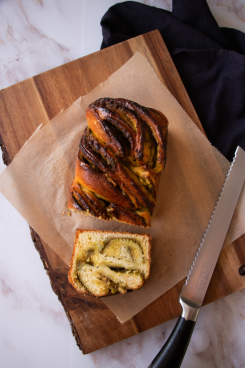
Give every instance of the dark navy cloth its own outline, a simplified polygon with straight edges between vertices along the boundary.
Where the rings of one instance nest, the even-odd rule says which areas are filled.
[[[132,1],[123,2],[112,6],[103,17],[101,21],[103,40],[101,49],[153,30],[158,29],[162,36],[193,104],[209,140],[228,160],[232,160],[236,148],[239,144],[245,151],[245,34],[237,30],[226,28],[220,28],[213,17],[205,0],[174,0],[171,12]]]

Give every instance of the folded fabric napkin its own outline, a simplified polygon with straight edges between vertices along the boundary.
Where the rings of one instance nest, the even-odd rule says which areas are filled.
[[[205,131],[209,140],[228,160],[232,160],[235,150],[239,144],[245,150],[245,34],[237,30],[226,28],[220,28],[213,17],[205,0],[174,0],[171,12],[132,1],[117,4],[111,7],[102,18],[101,22],[103,37],[101,49],[156,29],[160,31]]]

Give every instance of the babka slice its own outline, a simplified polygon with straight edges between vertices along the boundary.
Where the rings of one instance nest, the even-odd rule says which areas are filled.
[[[69,281],[78,292],[84,294],[90,294],[99,297],[119,293],[124,294],[129,290],[133,290],[142,287],[145,281],[149,276],[150,272],[151,250],[151,236],[146,234],[133,234],[122,232],[113,232],[94,230],[77,230],[75,240],[72,258],[68,277]]]

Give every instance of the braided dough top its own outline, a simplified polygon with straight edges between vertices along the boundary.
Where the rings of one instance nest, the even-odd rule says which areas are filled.
[[[135,225],[146,227],[150,227],[152,212],[155,205],[160,172],[165,167],[168,126],[167,118],[159,111],[144,107],[134,102],[124,99],[101,98],[88,106],[86,113],[86,117],[88,124],[81,139],[79,149],[75,172],[75,177],[69,192],[68,205],[69,209],[81,211],[105,220],[116,220]]]

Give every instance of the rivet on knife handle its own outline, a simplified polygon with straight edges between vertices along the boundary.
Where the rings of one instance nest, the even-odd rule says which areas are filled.
[[[185,283],[180,294],[180,302],[182,306],[182,315],[179,319],[173,331],[165,344],[148,368],[180,368],[189,343],[196,321],[199,310],[202,305],[206,292],[220,253],[237,203],[245,180],[245,153],[242,148],[238,147],[235,153],[234,159],[232,163],[214,211],[195,258]]]

